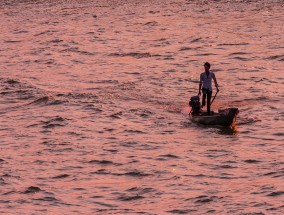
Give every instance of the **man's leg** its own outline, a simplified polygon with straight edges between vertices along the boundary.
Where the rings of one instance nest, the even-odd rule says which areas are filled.
[[[210,102],[211,104],[212,91],[209,91],[208,89],[207,94],[207,113],[211,114],[210,113],[210,105],[211,107]]]
[[[207,93],[205,89],[202,89],[202,107],[204,107],[206,102],[206,93]]]

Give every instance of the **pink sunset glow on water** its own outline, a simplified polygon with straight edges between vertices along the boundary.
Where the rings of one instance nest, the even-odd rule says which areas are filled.
[[[0,0],[0,96],[1,127],[0,132],[0,214],[224,214],[284,214],[284,159],[283,86],[284,52],[283,25],[284,21],[283,2],[279,0],[241,1],[190,1],[176,0],[154,1],[137,1],[133,0],[117,1],[78,0],[64,1]],[[206,61],[210,62],[221,89],[211,107],[215,111],[220,108],[237,107],[240,111],[234,127],[206,126],[193,123],[185,113],[189,112],[188,102],[190,97],[197,95],[200,74]]]

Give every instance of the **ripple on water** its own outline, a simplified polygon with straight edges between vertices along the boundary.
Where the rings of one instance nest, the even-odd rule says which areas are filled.
[[[121,119],[122,114],[123,115],[122,111],[118,111],[120,112],[117,112],[113,114],[112,113],[109,117],[116,119]]]
[[[180,159],[180,157],[176,155],[172,154],[167,154],[163,155],[159,155],[159,157],[155,160],[163,160],[161,161],[167,160],[176,159]]]
[[[201,49],[203,47],[182,47],[178,50],[181,51],[189,51]]]
[[[1,176],[0,178],[0,185],[4,185],[7,184],[3,178]]]
[[[36,193],[42,191],[39,187],[31,186],[29,187],[22,193],[27,194]]]
[[[282,195],[284,195],[284,191],[275,191],[277,192],[273,192],[267,195],[267,196],[276,197]]]
[[[125,130],[124,131],[124,132],[134,134],[145,134],[146,132],[138,130],[127,129]]]
[[[143,194],[153,192],[156,190],[152,188],[147,188],[137,187],[133,187],[128,189],[125,191],[130,192],[137,192],[139,194]]]
[[[156,54],[151,54],[148,52],[144,53],[136,52],[131,52],[129,53],[113,53],[108,55],[111,57],[131,57],[139,59],[142,58],[147,58],[161,56]]]
[[[64,101],[62,100],[57,100],[53,98],[55,97],[49,96],[44,96],[42,97],[37,99],[27,104],[28,105],[58,105],[64,103]]]
[[[97,114],[103,112],[103,110],[99,107],[98,107],[93,104],[88,104],[84,106],[83,109],[92,111],[93,114]]]
[[[119,206],[113,204],[109,204],[102,202],[94,201],[96,202],[92,202],[95,204],[106,207],[111,208],[115,208]],[[106,210],[101,210],[104,211]]]
[[[136,170],[128,172],[121,174],[118,175],[123,175],[128,176],[141,178],[142,177],[152,176],[152,174],[146,173],[143,172],[138,170]]]
[[[269,172],[262,175],[264,176],[271,176],[273,178],[284,177],[284,170],[283,171],[273,172]]]
[[[275,133],[272,135],[279,136],[284,136],[284,133],[282,132],[277,132],[279,133]]]
[[[66,178],[71,176],[68,174],[61,174],[53,177],[51,178],[53,179],[61,179]]]
[[[273,60],[284,61],[284,55],[275,55],[267,57],[266,56],[265,60]]]
[[[252,159],[247,159],[249,160],[244,160],[245,163],[254,164],[260,163],[263,162],[258,160]]]
[[[59,202],[59,200],[54,197],[46,196],[48,197],[38,198],[33,199],[39,201],[56,202]]]
[[[243,42],[241,43],[224,43],[218,45],[220,46],[246,46],[251,44],[249,43]]]
[[[2,195],[7,196],[12,194],[16,194],[19,193],[13,190],[11,191],[9,191],[2,194]],[[1,183],[0,182],[0,184],[1,184]]]
[[[100,169],[96,171],[91,173],[92,174],[105,175],[113,174],[111,172],[105,169]]]
[[[180,214],[194,214],[194,213],[198,212],[198,210],[192,209],[175,209],[173,210],[167,211],[167,213]]]
[[[132,148],[136,148],[137,146],[138,144],[139,146],[139,143],[134,141],[126,141],[128,142],[124,142],[120,145],[122,146]]]
[[[111,162],[113,161],[105,160],[91,160],[87,163],[93,164],[104,165],[112,165],[117,166],[122,165],[122,164]]]
[[[123,194],[123,196],[122,194],[119,198],[118,196],[118,200],[123,201],[127,201],[140,200],[146,198],[140,195],[137,195],[131,196]]]
[[[192,199],[190,200],[194,201],[194,203],[200,204],[204,204],[212,202],[212,201],[221,199],[224,197],[211,196],[201,195],[203,196],[199,196]]]
[[[59,116],[55,116],[57,117],[54,117],[46,121],[42,121],[38,123],[37,123],[27,126],[28,128],[31,127],[42,126],[42,128],[47,129],[58,127],[63,127],[67,125],[68,123],[67,119],[64,118]]]
[[[252,53],[244,52],[234,52],[229,54],[230,55],[247,55]]]

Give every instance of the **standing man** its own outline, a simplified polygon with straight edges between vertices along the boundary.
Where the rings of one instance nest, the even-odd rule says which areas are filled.
[[[217,92],[219,92],[217,81],[214,73],[209,71],[211,66],[210,63],[206,62],[204,65],[205,72],[201,73],[200,75],[199,92],[198,94],[200,97],[201,91],[202,88],[202,107],[204,107],[206,98],[207,96],[207,114],[210,115],[210,106],[212,94],[212,78],[214,81]]]

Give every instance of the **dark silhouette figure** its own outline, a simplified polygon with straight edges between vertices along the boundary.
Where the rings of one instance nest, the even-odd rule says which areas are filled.
[[[200,75],[199,92],[198,94],[200,97],[201,91],[202,88],[202,107],[204,107],[206,103],[207,109],[207,114],[211,115],[210,114],[210,108],[212,93],[212,78],[214,81],[217,92],[219,92],[217,81],[214,73],[209,71],[211,66],[210,63],[206,62],[204,65],[204,67],[205,71],[202,73]],[[206,96],[207,98],[207,103],[206,100]]]

